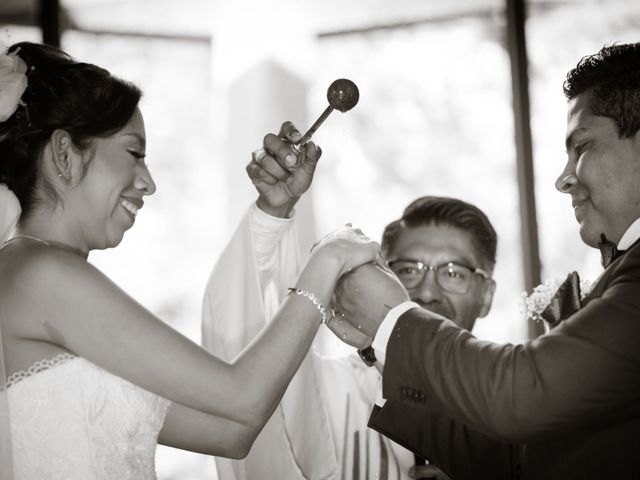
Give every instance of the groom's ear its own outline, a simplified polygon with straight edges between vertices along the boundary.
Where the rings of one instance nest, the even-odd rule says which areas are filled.
[[[478,317],[479,318],[485,317],[489,312],[491,307],[494,294],[495,293],[496,283],[492,278],[485,280],[485,287],[484,292],[482,298],[482,302]]]

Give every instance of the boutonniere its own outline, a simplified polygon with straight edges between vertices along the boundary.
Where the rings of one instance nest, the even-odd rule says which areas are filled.
[[[559,278],[551,279],[534,288],[531,294],[523,293],[522,306],[527,319],[538,322],[543,322],[548,331],[560,322],[573,314],[581,307],[582,301],[589,293],[593,285],[589,280],[581,281],[577,272],[573,271],[565,279]]]

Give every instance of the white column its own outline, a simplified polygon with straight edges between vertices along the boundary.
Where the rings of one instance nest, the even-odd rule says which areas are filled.
[[[308,118],[307,109],[308,76],[314,73],[312,61],[315,35],[306,21],[304,13],[294,2],[276,1],[265,2],[246,0],[217,2],[214,21],[212,75],[213,88],[212,109],[216,152],[214,159],[225,179],[227,204],[216,210],[225,212],[227,218],[223,224],[230,236],[247,207],[258,195],[244,172],[252,151],[261,147],[265,133],[277,133],[283,121],[291,120],[303,133],[313,120]],[[296,208],[302,249],[307,252],[316,239],[311,192],[307,192]]]

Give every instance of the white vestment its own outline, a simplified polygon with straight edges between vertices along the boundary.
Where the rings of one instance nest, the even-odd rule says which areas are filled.
[[[366,426],[380,379],[376,369],[367,367],[355,354],[341,357],[321,357],[312,348],[289,386],[281,403],[256,441],[249,455],[243,460],[216,459],[220,480],[282,480],[331,478],[348,480],[387,479],[408,479],[407,473],[414,459],[411,453]],[[302,266],[294,219],[277,219],[262,212],[253,204],[213,269],[204,298],[202,341],[205,348],[226,359],[233,359],[256,335],[277,310],[289,287],[293,285]]]
[[[300,260],[296,231],[285,221],[281,222],[279,231],[272,233],[262,225],[263,214],[254,205],[245,217],[214,267],[206,289],[203,308],[202,345],[224,359],[231,360],[254,338],[275,313],[289,286],[293,286],[300,269]],[[336,478],[337,462],[326,410],[321,398],[319,382],[313,366],[314,356],[307,354],[278,407],[258,437],[249,455],[243,460],[216,459],[220,480],[241,480],[264,479],[293,480],[306,479],[315,480]],[[256,246],[254,239],[256,235],[276,235],[280,241],[270,242],[266,250],[261,248],[264,242]]]

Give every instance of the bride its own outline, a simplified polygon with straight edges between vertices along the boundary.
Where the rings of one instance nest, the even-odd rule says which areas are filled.
[[[126,230],[132,227],[146,197],[157,189],[145,162],[145,127],[138,105],[140,90],[96,66],[75,61],[59,49],[31,43],[17,43],[0,57],[0,73],[9,86],[0,105],[0,182],[14,192],[22,209],[14,236],[0,247],[0,314],[9,405],[14,474],[16,480],[48,478],[155,479],[153,459],[157,442],[186,450],[234,458],[244,457],[282,396],[322,321],[327,320],[327,306],[338,277],[345,271],[376,259],[379,246],[356,230],[344,228],[324,238],[313,251],[295,286],[268,328],[231,363],[222,361],[176,332],[124,292],[86,260],[90,250],[118,246]],[[317,160],[321,151],[310,143],[306,154]]]

